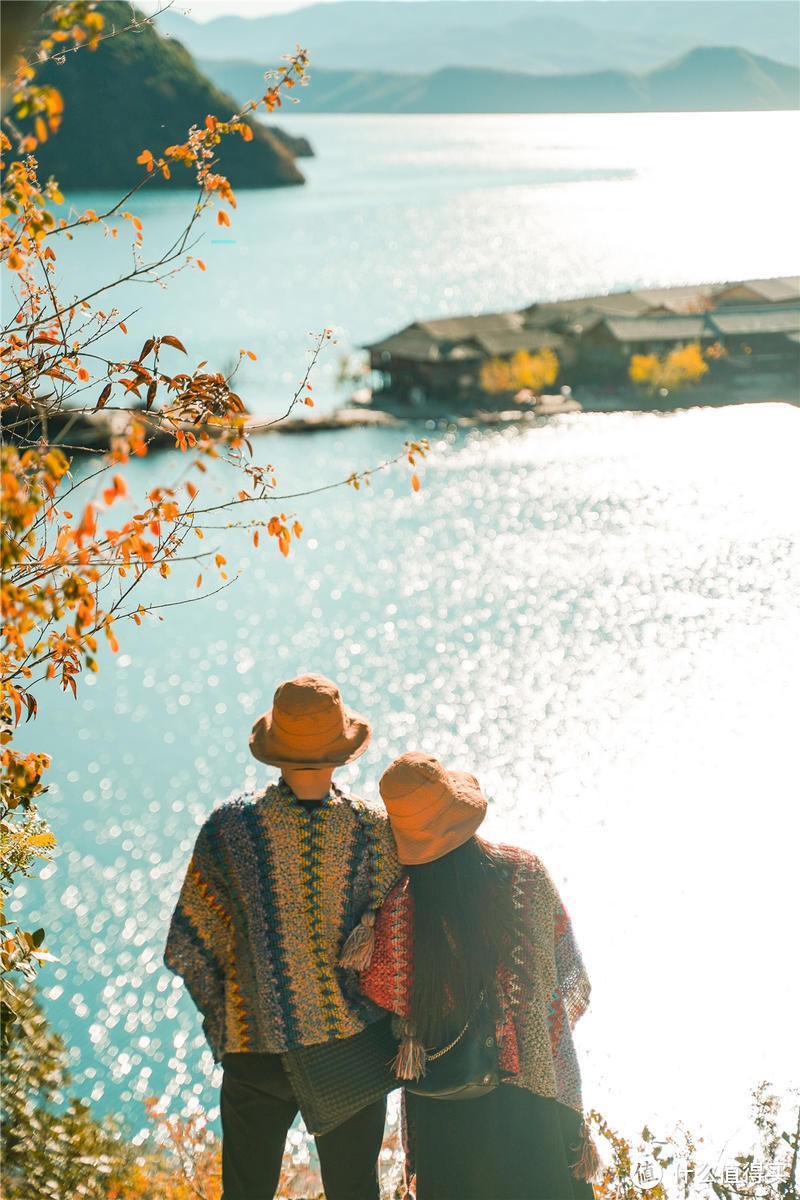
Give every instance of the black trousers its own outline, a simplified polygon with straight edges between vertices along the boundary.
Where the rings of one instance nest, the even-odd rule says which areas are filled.
[[[223,1200],[272,1200],[278,1185],[287,1134],[298,1112],[298,1105],[278,1055],[255,1053],[233,1053],[222,1057],[221,1117],[223,1134],[222,1169]],[[363,1109],[335,1129],[315,1137],[326,1200],[379,1200],[378,1161],[385,1125],[386,1097]]]
[[[576,1156],[572,1148],[579,1140],[581,1116],[553,1100],[536,1096],[522,1088],[506,1083],[479,1099],[456,1101],[430,1099],[406,1093],[405,1102],[412,1168],[416,1173],[416,1200],[592,1200],[593,1188],[585,1181],[574,1178],[569,1166]]]

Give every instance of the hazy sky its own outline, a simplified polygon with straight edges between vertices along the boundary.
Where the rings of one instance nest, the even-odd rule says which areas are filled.
[[[177,0],[172,6],[173,10],[188,16],[197,21],[206,21],[222,15],[233,15],[247,17],[253,17],[280,12],[286,12],[307,6],[311,3],[330,3],[336,0]],[[154,0],[139,0],[138,7],[149,13],[163,6]],[[422,3],[435,3],[437,0],[415,0]],[[477,3],[490,3],[492,0],[472,0]],[[383,0],[370,0],[374,3],[379,3]],[[572,0],[561,0],[566,4]]]

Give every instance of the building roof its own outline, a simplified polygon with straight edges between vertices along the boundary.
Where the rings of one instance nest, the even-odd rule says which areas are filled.
[[[415,326],[438,340],[463,341],[479,334],[521,329],[523,322],[522,314],[513,310],[508,312],[492,313],[454,318],[447,318],[419,321]]]
[[[751,334],[789,333],[800,330],[800,304],[792,307],[736,308],[724,311],[718,310],[709,314],[710,322],[722,335]]]
[[[596,314],[634,318],[646,314],[652,306],[649,301],[630,291],[545,303],[532,305],[522,311],[527,326],[546,326],[567,321],[580,321],[584,323],[581,319]]]
[[[714,284],[699,285],[667,288],[638,289],[632,294],[649,305],[650,309],[663,308],[674,314],[685,314],[705,310],[714,290]]]
[[[384,339],[366,346],[367,350],[410,361],[422,362],[471,361],[487,355],[508,356],[519,350],[535,351],[545,346],[565,345],[569,337],[584,334],[601,322],[619,342],[680,341],[725,334],[790,333],[797,329],[800,309],[800,277],[792,276],[769,279],[635,290],[567,300],[533,304],[525,309],[460,317],[435,318],[417,322]]]
[[[713,336],[714,330],[709,328],[704,315],[688,315],[684,316],[667,316],[635,319],[637,320],[607,318],[603,323],[615,339],[622,343],[672,341],[681,341]]]
[[[737,282],[730,282],[718,285],[714,290],[714,299],[717,304],[725,304],[727,295],[740,291],[750,292],[754,298],[761,299],[771,303],[778,303],[796,300],[800,300],[800,276],[790,276]],[[739,303],[732,294],[730,303]]]
[[[535,352],[544,348],[562,348],[566,343],[566,339],[557,333],[544,329],[520,329],[522,330],[484,333],[477,335],[473,340],[487,353],[492,356],[509,356],[521,350]]]
[[[438,343],[434,338],[420,329],[412,325],[401,331],[369,345],[364,348],[374,353],[386,353],[393,357],[400,357],[417,361],[438,361],[440,355]]]

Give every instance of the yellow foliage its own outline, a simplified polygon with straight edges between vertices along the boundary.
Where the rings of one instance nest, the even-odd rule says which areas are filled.
[[[544,387],[554,384],[558,376],[560,365],[556,354],[549,348],[545,348],[534,355],[524,350],[517,351],[508,361],[494,357],[482,365],[479,375],[480,386],[484,391],[492,394],[507,391],[516,391],[522,388],[527,388],[536,393]]]
[[[480,367],[479,380],[481,388],[486,392],[495,393],[512,390],[511,366],[508,362],[498,358],[494,358],[489,360]]]
[[[709,368],[699,343],[693,342],[673,349],[661,359],[656,354],[642,355],[633,354],[629,367],[629,376],[632,382],[649,388],[653,391],[664,388],[672,392],[684,386],[697,383],[707,372]]]

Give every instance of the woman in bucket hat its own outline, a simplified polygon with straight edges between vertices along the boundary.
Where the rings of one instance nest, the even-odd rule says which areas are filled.
[[[596,1164],[581,1112],[580,1076],[570,1031],[588,1004],[589,984],[567,915],[550,876],[537,858],[518,847],[491,845],[475,836],[488,807],[474,776],[446,770],[435,758],[411,751],[393,762],[380,779],[380,791],[391,823],[404,872],[378,913],[370,959],[361,972],[362,989],[377,1003],[397,1014],[401,1042],[396,1071],[400,1081],[424,1078],[427,1058],[451,1044],[485,1004],[496,1039],[500,1085],[474,1099],[443,1099],[405,1092],[408,1168],[416,1173],[416,1200],[591,1200],[593,1192],[588,1180]]]
[[[357,758],[367,747],[371,732],[368,721],[344,707],[337,685],[320,675],[304,675],[282,684],[275,693],[273,707],[255,722],[249,749],[260,762],[280,768],[280,779],[262,790],[237,794],[212,812],[200,830],[170,926],[165,953],[166,966],[182,978],[203,1019],[203,1028],[216,1062],[222,1063],[223,1200],[271,1200],[277,1187],[287,1133],[297,1114],[299,1102],[287,1071],[303,1048],[323,1046],[327,1055],[386,1015],[359,991],[357,975],[337,963],[345,944],[353,951],[370,933],[375,909],[400,872],[386,812],[357,799],[333,783],[334,769]],[[378,1160],[385,1120],[385,1095],[355,1112],[316,1139],[324,1187],[328,1200],[378,1200]],[[349,1079],[336,1080],[346,1107]]]

